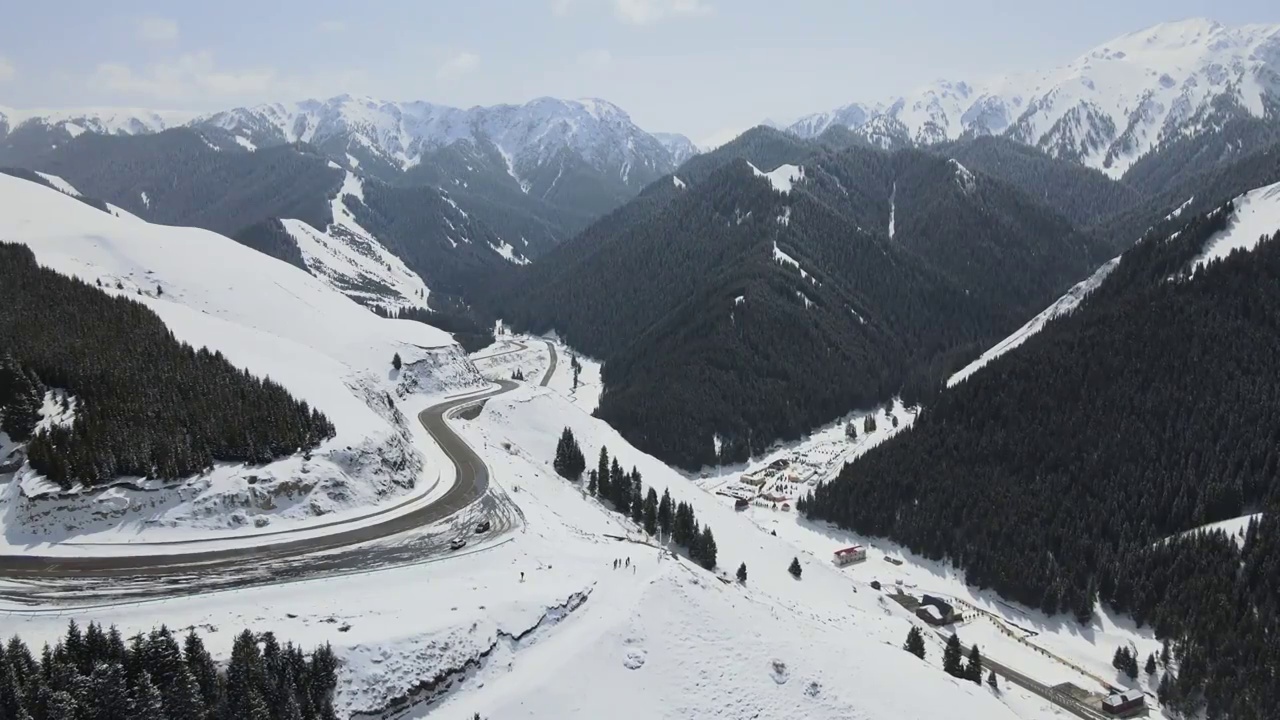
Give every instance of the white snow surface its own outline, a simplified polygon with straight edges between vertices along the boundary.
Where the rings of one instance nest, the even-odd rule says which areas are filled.
[[[1116,257],[1104,264],[1088,278],[1075,285],[1051,305],[1012,334],[985,352],[978,358],[947,379],[946,387],[952,387],[964,381],[990,362],[1021,345],[1044,328],[1051,321],[1075,310],[1083,299],[1100,286],[1120,262],[1121,257]]]
[[[939,81],[878,103],[856,103],[800,119],[788,129],[804,137],[815,137],[834,124],[861,131],[871,140],[887,131],[910,143],[931,144],[956,139],[966,131],[1003,135],[1118,176],[1141,156],[1163,141],[1212,129],[1213,103],[1220,98],[1233,102],[1255,117],[1263,117],[1267,100],[1280,95],[1275,73],[1280,72],[1280,25],[1246,25],[1230,27],[1204,18],[1162,24],[1110,40],[1058,68],[1004,75],[977,81]]]
[[[522,255],[509,243],[504,240],[497,246],[490,244],[490,248],[496,252],[509,262],[518,265],[528,265],[531,261]]]
[[[387,307],[425,307],[430,291],[422,279],[375,237],[358,223],[348,207],[347,202],[363,203],[363,184],[359,177],[347,170],[342,187],[330,201],[333,221],[323,232],[300,220],[288,219],[282,221],[285,228],[294,239],[309,270],[336,290],[354,299],[372,302]]]
[[[234,139],[237,144],[249,151],[252,152],[256,151],[257,147],[253,142],[243,136],[237,135]]]
[[[174,628],[197,627],[216,656],[226,658],[235,632],[246,625],[309,646],[330,641],[341,660],[337,708],[339,716],[378,711],[422,681],[472,660],[476,664],[433,703],[412,705],[401,717],[586,718],[909,718],[1003,719],[1052,716],[1052,711],[1016,692],[992,693],[988,688],[952,678],[941,671],[941,641],[930,639],[929,660],[922,662],[899,648],[914,619],[852,572],[836,571],[827,560],[833,541],[817,556],[769,533],[746,515],[630,445],[554,389],[526,386],[488,401],[478,419],[456,421],[468,443],[482,450],[494,481],[521,509],[526,528],[509,539],[481,541],[458,554],[394,570],[85,611],[33,612],[26,608],[6,619],[6,627],[36,645],[65,632],[68,617],[117,624],[126,635],[163,622]],[[592,460],[603,445],[627,468],[636,467],[647,484],[693,505],[699,520],[713,528],[719,550],[719,570],[711,574],[663,551],[631,524],[553,473],[548,459],[566,425]],[[749,566],[746,584],[733,582],[732,571],[743,561]],[[785,571],[796,555],[805,569],[800,581]]]
[[[74,197],[80,197],[81,193],[72,185],[61,177],[37,171],[36,174],[48,182],[57,189],[65,193]]]
[[[1247,192],[1234,200],[1234,211],[1227,229],[1207,241],[1204,253],[1193,262],[1193,268],[1198,268],[1212,261],[1225,258],[1234,251],[1248,251],[1255,248],[1263,236],[1270,237],[1280,231],[1280,182]]]
[[[683,189],[687,187],[686,183],[677,176],[673,175],[673,183],[676,188]]]
[[[784,194],[789,194],[794,183],[804,179],[804,169],[800,166],[789,164],[784,164],[769,172],[760,171],[754,164],[748,163],[756,176],[766,178],[775,189]]]
[[[440,465],[423,463],[423,455],[433,449],[421,428],[385,402],[389,392],[410,408],[444,392],[483,387],[484,382],[448,334],[420,323],[381,319],[309,274],[214,233],[198,229],[152,225],[135,218],[111,216],[47,187],[0,175],[0,237],[29,245],[42,265],[143,302],[161,318],[180,341],[220,351],[233,364],[279,382],[294,395],[322,411],[333,421],[338,434],[307,458],[295,455],[258,468],[219,463],[212,471],[158,492],[140,493],[120,488],[62,500],[15,499],[18,486],[33,487],[33,472],[25,465],[4,491],[9,498],[0,514],[4,543],[25,546],[59,542],[70,532],[81,542],[94,532],[137,540],[205,537],[249,523],[281,529],[360,513],[441,481]],[[399,352],[406,366],[399,374],[390,370],[390,357]],[[404,463],[405,471],[391,472],[387,461]],[[94,512],[76,511],[81,505],[94,507]]]

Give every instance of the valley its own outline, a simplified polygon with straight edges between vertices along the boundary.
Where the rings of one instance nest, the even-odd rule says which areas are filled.
[[[1168,8],[1036,16],[1035,29],[950,8],[906,20],[897,6],[790,13],[705,0],[502,7],[393,4],[340,20],[300,11],[229,25],[182,8],[128,20],[83,7],[96,39],[71,26],[42,32],[43,7],[13,14],[24,37],[0,50],[0,620],[0,720],[399,720],[411,718],[854,718],[1272,720],[1280,699],[1280,264],[1280,24],[1252,9],[1159,23]],[[32,37],[61,49],[63,68],[28,45]],[[102,55],[78,83],[69,68]]]

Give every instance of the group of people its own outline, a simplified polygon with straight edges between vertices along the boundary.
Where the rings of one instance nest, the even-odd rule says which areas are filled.
[[[629,556],[625,560],[621,559],[615,559],[613,562],[613,569],[616,570],[621,567],[623,568],[630,567],[635,575],[636,567],[631,564]]]

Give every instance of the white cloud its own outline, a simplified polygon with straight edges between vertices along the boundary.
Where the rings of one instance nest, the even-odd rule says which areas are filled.
[[[142,40],[155,43],[171,43],[177,40],[179,35],[179,28],[177,22],[171,19],[155,17],[148,17],[138,20],[136,27],[136,34]]]
[[[113,62],[99,64],[87,79],[89,92],[146,98],[164,106],[195,106],[218,107],[228,103],[248,103],[280,100],[281,98],[326,97],[349,91],[368,82],[367,72],[358,68],[320,70],[308,75],[283,75],[271,67],[229,69],[218,65],[213,55],[207,51],[184,54],[143,68],[136,68],[126,64]]]
[[[0,83],[6,82],[11,80],[16,76],[17,72],[15,66],[4,57],[0,57]]]
[[[437,78],[443,80],[451,79],[474,71],[480,60],[479,56],[470,52],[460,52],[447,59],[437,70]]]
[[[317,30],[322,33],[329,34],[336,34],[345,32],[347,28],[347,24],[343,21],[339,20],[327,20],[320,22],[317,26]]]
[[[668,18],[682,16],[702,16],[712,13],[712,7],[703,0],[614,0],[615,12],[619,18],[631,24],[642,25],[652,24]]]
[[[593,49],[578,54],[577,59],[577,63],[581,66],[597,70],[605,70],[612,66],[613,62],[613,55],[608,49]]]

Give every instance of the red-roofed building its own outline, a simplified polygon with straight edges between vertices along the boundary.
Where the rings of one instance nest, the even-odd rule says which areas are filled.
[[[841,567],[856,563],[865,561],[867,558],[866,548],[862,546],[854,546],[838,550],[834,554],[833,560],[834,564]]]

